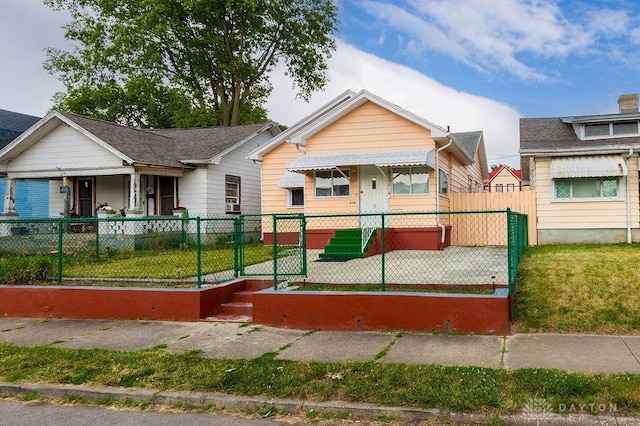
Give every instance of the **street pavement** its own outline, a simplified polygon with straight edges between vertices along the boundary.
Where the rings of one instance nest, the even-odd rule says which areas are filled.
[[[377,360],[384,363],[434,364],[453,366],[474,366],[507,369],[534,368],[555,368],[572,372],[599,373],[640,373],[640,336],[610,335],[522,334],[504,336],[435,334],[410,332],[342,332],[286,329],[230,322],[186,322],[14,318],[0,318],[0,342],[10,342],[24,346],[47,345],[70,348],[100,348],[114,350],[138,350],[163,345],[171,352],[198,350],[206,357],[215,358],[248,359],[267,353],[276,353],[278,359],[300,361],[334,361]],[[0,392],[10,392],[16,385],[0,384]],[[640,424],[639,418],[632,422],[620,424]]]

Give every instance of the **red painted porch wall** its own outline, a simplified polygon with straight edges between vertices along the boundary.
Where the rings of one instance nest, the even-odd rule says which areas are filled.
[[[110,318],[119,319],[142,319],[176,321],[196,321],[216,314],[221,304],[229,301],[235,291],[244,289],[244,282],[235,282],[213,288],[193,289],[153,289],[131,288],[43,286],[0,286],[0,314],[17,317],[50,317],[100,319]]]
[[[357,293],[305,292],[264,290],[253,295],[253,322],[259,324],[300,329],[316,329],[329,331],[392,330],[461,332],[471,332],[504,335],[510,334],[510,302],[508,297],[468,295],[448,295]]]

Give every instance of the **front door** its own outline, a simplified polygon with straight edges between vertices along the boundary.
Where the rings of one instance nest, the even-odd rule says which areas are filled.
[[[360,166],[359,171],[359,187],[360,191],[359,204],[359,213],[386,212],[388,205],[388,179],[381,169],[375,166]],[[361,216],[359,225],[363,228],[379,227],[381,224],[379,216]]]
[[[93,178],[79,178],[77,181],[78,187],[77,212],[80,217],[90,217],[94,216],[95,204],[93,200]]]

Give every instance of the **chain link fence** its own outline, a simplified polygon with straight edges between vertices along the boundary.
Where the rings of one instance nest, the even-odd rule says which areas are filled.
[[[527,216],[507,210],[482,212],[405,213],[322,215],[250,215],[197,218],[181,217],[140,217],[33,219],[4,219],[0,221],[0,283],[24,284],[37,282],[41,284],[187,287],[211,285],[244,276],[266,276],[272,278],[276,288],[283,282],[293,285],[350,286],[355,289],[394,290],[431,290],[438,288],[468,292],[480,289],[508,288],[511,293],[515,290],[518,262],[527,244]]]

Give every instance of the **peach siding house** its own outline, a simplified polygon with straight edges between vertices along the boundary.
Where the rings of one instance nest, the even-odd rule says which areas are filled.
[[[484,183],[485,191],[492,192],[518,192],[522,190],[521,179],[521,174],[520,170],[515,170],[504,165],[498,165],[489,175],[488,180]]]
[[[248,158],[262,163],[262,213],[303,213],[309,215],[346,213],[444,211],[449,210],[449,197],[452,192],[482,192],[482,183],[488,175],[484,141],[482,132],[453,133],[364,90],[357,93],[347,91],[251,153]],[[307,238],[308,243],[322,246],[336,229],[307,229],[308,233],[320,235],[316,244],[314,238]],[[266,222],[263,226],[265,241],[271,241],[271,228]],[[397,217],[389,226],[410,226]],[[368,226],[354,219],[347,226]]]
[[[523,185],[528,183],[537,195],[537,228],[539,244],[560,243],[604,243],[640,241],[640,210],[638,176],[638,154],[640,150],[640,114],[638,110],[638,95],[622,95],[619,99],[620,113],[600,115],[547,118],[525,118],[520,120],[520,145]]]

